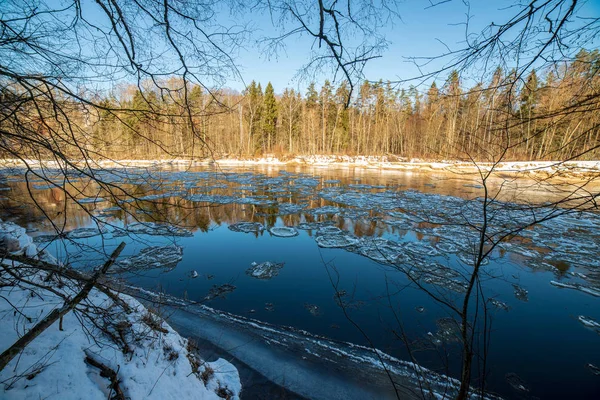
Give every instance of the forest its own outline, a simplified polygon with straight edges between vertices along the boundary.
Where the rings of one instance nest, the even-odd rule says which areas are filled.
[[[63,99],[62,115],[53,114],[54,108],[42,101],[32,103],[32,118],[18,124],[30,124],[28,130],[44,137],[44,130],[54,133],[52,141],[62,141],[62,146],[76,158],[84,146],[86,154],[103,158],[119,159],[233,157],[252,157],[269,154],[281,157],[310,154],[357,155],[393,155],[403,158],[492,160],[501,153],[505,160],[540,160],[593,159],[598,157],[599,132],[598,95],[600,88],[600,53],[581,49],[573,61],[556,64],[542,71],[531,70],[525,77],[499,67],[489,74],[489,81],[470,84],[455,70],[447,78],[416,87],[401,88],[394,82],[363,81],[348,102],[349,86],[346,80],[335,86],[327,80],[320,87],[311,82],[304,94],[290,88],[274,88],[269,82],[264,89],[253,80],[243,93],[228,89],[213,90],[189,83],[185,88],[182,80],[174,77],[163,81],[143,82],[139,85],[119,85],[104,94],[95,93],[93,101]],[[20,96],[6,88],[2,97]],[[44,153],[38,149],[32,156],[44,158]],[[68,120],[68,129],[60,125]],[[47,90],[39,86],[36,91]]]

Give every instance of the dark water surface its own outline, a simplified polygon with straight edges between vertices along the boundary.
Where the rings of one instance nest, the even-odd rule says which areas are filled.
[[[100,175],[105,183],[122,185],[139,200],[128,203],[74,174],[69,189],[89,213],[82,211],[62,190],[32,176],[28,185],[41,209],[65,232],[73,231],[69,240],[50,240],[55,229],[28,197],[27,186],[19,171],[5,171],[0,179],[3,218],[25,225],[55,255],[85,269],[98,264],[122,239],[128,243],[124,256],[134,255],[146,247],[174,245],[183,248],[183,259],[173,268],[149,268],[144,259],[124,276],[131,284],[206,304],[214,308],[279,325],[287,325],[330,338],[365,345],[370,342],[383,351],[406,361],[410,357],[400,336],[406,335],[417,360],[425,367],[457,377],[460,365],[456,338],[448,319],[457,317],[443,302],[462,305],[465,283],[472,266],[473,253],[479,233],[468,224],[481,225],[482,189],[472,177],[445,174],[355,170],[255,168],[251,169],[164,171],[140,169],[118,170]],[[600,321],[600,217],[589,213],[560,217],[528,230],[493,251],[483,270],[482,288],[491,323],[488,362],[488,388],[506,398],[600,398],[600,379],[587,364],[600,365],[600,329],[583,325],[578,316]],[[494,218],[490,223],[492,233],[531,222],[532,211],[499,203],[491,206]],[[554,196],[525,181],[509,186],[503,199],[522,202],[550,200]],[[284,263],[271,278],[259,279],[251,275],[252,263]],[[176,222],[182,228],[173,235],[138,223]],[[246,233],[230,229],[243,221],[259,223],[264,229]],[[295,227],[296,236],[282,238],[269,232],[272,227]],[[529,391],[514,390],[506,374],[516,374]],[[537,209],[538,215],[550,215],[551,209]],[[100,220],[104,236],[96,231]]]

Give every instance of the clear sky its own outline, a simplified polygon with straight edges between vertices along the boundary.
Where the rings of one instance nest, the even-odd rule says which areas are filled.
[[[391,42],[388,48],[380,59],[370,61],[365,71],[366,78],[370,80],[399,80],[413,77],[419,73],[416,67],[407,61],[406,57],[435,56],[447,51],[445,45],[454,50],[464,45],[465,31],[465,22],[470,14],[469,31],[473,33],[478,32],[492,22],[499,24],[505,22],[516,13],[515,0],[472,0],[468,2],[460,0],[452,0],[430,8],[430,0],[404,0],[399,6],[401,20],[396,20],[385,29],[384,33],[387,40]],[[282,92],[285,87],[300,88],[303,92],[307,83],[293,78],[297,71],[306,62],[312,41],[307,37],[288,41],[287,52],[280,52],[278,59],[265,59],[257,46],[250,47],[240,53],[239,60],[242,74],[246,83],[254,79],[265,86],[268,81],[272,82],[277,93]],[[263,34],[269,34],[271,23],[268,15],[252,15],[252,22],[261,29]],[[583,9],[587,16],[600,16],[600,0],[588,0]],[[231,81],[230,86],[238,90],[243,88],[243,83]],[[330,76],[323,76],[316,79],[317,83],[321,82]],[[438,63],[430,65],[431,68],[442,65]],[[431,0],[437,3],[441,0]]]

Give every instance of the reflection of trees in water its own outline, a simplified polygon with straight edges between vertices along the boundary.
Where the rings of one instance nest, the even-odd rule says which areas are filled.
[[[387,233],[404,235],[413,225],[407,221],[407,226],[389,225],[384,222],[380,213],[370,210],[361,218],[328,214],[316,215],[307,211],[316,208],[334,206],[350,211],[357,210],[319,197],[319,191],[325,187],[341,186],[345,190],[356,190],[346,185],[359,183],[366,185],[379,185],[381,189],[362,189],[358,192],[398,191],[421,188],[428,192],[474,197],[475,189],[465,187],[466,179],[447,179],[435,174],[424,175],[401,173],[394,174],[356,170],[318,170],[318,176],[280,174],[279,169],[263,168],[251,172],[206,174],[206,170],[199,170],[197,176],[193,173],[180,180],[174,180],[180,171],[154,171],[146,176],[143,183],[119,183],[120,192],[110,194],[94,182],[79,179],[71,180],[64,187],[42,188],[52,186],[40,180],[28,183],[38,207],[30,197],[26,182],[12,179],[5,183],[13,189],[2,194],[7,198],[0,205],[4,216],[24,226],[39,225],[44,231],[53,230],[48,218],[66,231],[93,224],[93,216],[100,216],[102,221],[117,225],[138,222],[162,222],[176,224],[192,230],[209,231],[211,227],[243,221],[259,222],[269,228],[279,223],[289,226],[295,226],[302,222],[322,222],[326,220],[334,220],[338,228],[353,233],[356,237],[381,236]],[[264,205],[256,204],[215,204],[191,201],[188,196],[199,195],[228,196],[236,201],[249,198],[270,202]],[[302,213],[280,215],[280,204],[301,204],[306,206]],[[317,179],[321,184],[316,187],[296,186],[294,179],[307,177]],[[75,203],[70,196],[80,199],[99,199],[96,203]],[[235,182],[239,177],[250,178],[252,182],[251,191],[246,184]],[[144,201],[145,196],[152,196],[172,193],[172,196]],[[266,180],[274,177],[283,179],[284,184],[269,184]],[[421,240],[429,237],[416,229],[416,239]],[[127,198],[124,192],[134,195],[128,202],[121,201]],[[132,174],[132,181],[140,181],[140,175]],[[414,228],[431,228],[421,223]],[[339,180],[339,184],[326,183],[330,180]],[[436,187],[426,185],[432,181],[436,183]],[[153,179],[160,174],[161,179]],[[432,208],[439,206],[431,203]]]
[[[227,187],[205,191],[202,187],[184,190],[182,181],[166,185],[151,181],[145,184],[122,184],[122,189],[135,194],[135,200],[128,202],[119,202],[117,198],[93,183],[77,180],[63,187],[47,188],[37,188],[30,184],[34,200],[31,199],[26,182],[10,182],[11,190],[7,200],[0,207],[8,217],[22,224],[39,223],[43,229],[50,229],[52,224],[44,218],[48,217],[61,227],[63,222],[65,231],[92,224],[93,220],[92,215],[103,215],[102,220],[108,223],[127,225],[134,222],[168,222],[183,226],[192,230],[209,231],[213,225],[230,224],[240,221],[260,222],[269,229],[280,221],[287,226],[294,226],[302,222],[321,222],[334,219],[340,229],[351,231],[358,236],[379,236],[389,229],[384,223],[373,219],[363,219],[359,220],[332,215],[315,215],[305,212],[294,214],[279,215],[279,204],[306,204],[305,210],[327,206],[345,207],[318,197],[318,190],[311,190],[308,199],[306,190],[272,193],[269,185],[257,185],[251,190],[244,190],[240,196],[239,184],[229,182]],[[191,201],[185,197],[196,194],[209,194],[219,196],[230,196],[239,199],[250,197],[273,202],[267,205],[243,204],[215,204]],[[176,195],[153,200],[143,200],[145,196],[157,195],[170,192]],[[99,199],[94,203],[77,203],[64,193],[66,192],[78,199]],[[221,179],[206,182],[210,184],[223,183]],[[320,180],[327,180],[329,174],[325,174]],[[371,212],[369,216],[373,217],[377,213]]]

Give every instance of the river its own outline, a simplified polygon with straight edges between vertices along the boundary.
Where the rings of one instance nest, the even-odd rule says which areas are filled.
[[[97,171],[100,184],[79,173],[70,173],[67,184],[56,171],[28,175],[26,182],[20,169],[3,170],[0,179],[1,217],[27,227],[36,240],[58,258],[84,270],[99,264],[121,240],[127,243],[124,257],[132,257],[114,269],[127,283],[275,326],[286,326],[330,339],[375,348],[401,360],[416,359],[423,367],[458,378],[460,369],[457,316],[447,304],[461,306],[480,238],[478,228],[483,222],[483,187],[476,176],[433,172],[259,166],[251,168],[134,168]],[[600,377],[590,364],[600,367],[600,315],[600,217],[590,212],[556,216],[562,209],[536,206],[560,198],[563,194],[531,180],[497,179],[488,181],[491,191],[503,188],[496,201],[488,206],[488,233],[497,235],[541,218],[552,217],[499,244],[482,264],[480,303],[469,311],[488,309],[488,325],[483,327],[481,314],[475,327],[488,333],[487,389],[505,398],[595,398],[600,392]],[[57,229],[66,233],[62,238],[53,238]],[[175,223],[178,228],[168,228],[163,222]]]

